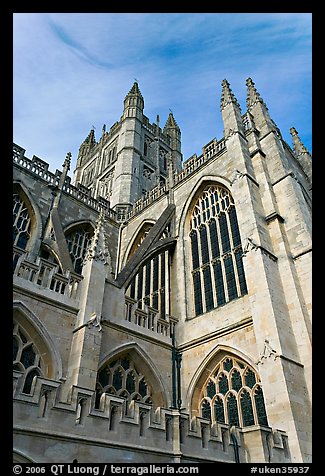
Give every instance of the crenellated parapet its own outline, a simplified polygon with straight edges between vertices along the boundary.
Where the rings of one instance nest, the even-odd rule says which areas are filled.
[[[165,462],[236,462],[234,446],[237,446],[240,462],[290,462],[290,457],[287,450],[287,438],[286,433],[257,425],[240,429],[224,424],[211,425],[208,419],[197,417],[191,418],[189,414],[172,408],[156,408],[149,404],[133,401],[129,402],[125,399],[114,395],[103,394],[101,398],[99,408],[95,408],[95,394],[91,390],[75,386],[67,402],[61,401],[61,390],[64,383],[40,377],[34,379],[31,395],[22,394],[23,372],[14,371],[14,432],[19,434],[22,447],[29,444],[30,457],[33,458],[30,438],[35,439],[35,444],[43,444],[45,449],[57,435],[74,449],[74,455],[78,454],[82,462],[82,455],[91,445],[94,461],[88,458],[88,462],[107,462],[103,453],[110,448],[121,452],[121,462],[136,462],[141,453],[141,462],[154,462],[157,457],[163,457]],[[71,456],[65,453],[60,455],[60,462],[71,462]],[[58,462],[54,455],[47,462]],[[29,408],[28,417],[26,413],[26,404]]]

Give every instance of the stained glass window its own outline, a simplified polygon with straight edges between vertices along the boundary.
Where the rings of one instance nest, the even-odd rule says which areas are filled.
[[[202,314],[203,310],[202,298],[201,289],[201,285],[200,274],[201,273],[197,272],[193,274],[194,291],[194,295],[195,307],[196,315],[198,315]]]
[[[245,385],[251,388],[255,385],[256,381],[256,378],[254,372],[250,369],[248,369],[245,375]]]
[[[232,389],[236,390],[237,392],[241,389],[242,385],[242,379],[239,371],[235,370],[234,370],[231,376],[231,385]]]
[[[241,393],[240,401],[241,405],[242,416],[243,422],[243,426],[250,426],[255,424],[254,418],[253,411],[252,403],[250,394],[245,390]]]
[[[202,404],[202,417],[204,418],[211,419],[211,407],[209,402],[208,401],[204,401]]]
[[[192,263],[193,269],[195,269],[199,267],[199,259],[198,244],[197,235],[196,231],[193,231],[190,236],[191,238],[192,259]]]
[[[239,426],[239,419],[237,401],[235,395],[231,394],[229,394],[227,401],[228,422],[228,424],[232,426],[232,425]]]
[[[211,380],[210,380],[207,386],[207,396],[211,398],[212,399],[216,393],[216,387],[215,383]]]
[[[210,267],[208,267],[203,270],[204,285],[205,293],[206,307],[206,311],[208,311],[214,308],[213,291],[212,287],[211,276]]]
[[[201,413],[205,407],[207,413],[207,404],[211,400],[214,411],[210,418],[214,421],[238,426],[267,425],[267,418],[262,389],[260,383],[258,375],[254,370],[243,361],[226,355],[218,364],[211,373],[203,389],[201,403]]]
[[[219,261],[218,261],[213,264],[216,288],[217,302],[219,306],[225,303],[226,301],[224,287],[223,279],[221,262]]]
[[[225,370],[229,372],[232,369],[233,365],[233,360],[229,358],[226,358],[223,363],[223,366]]]
[[[224,406],[222,399],[219,397],[218,396],[215,400],[214,404],[215,418],[216,421],[221,423],[225,423]]]
[[[13,245],[15,245],[22,249],[26,249],[27,244],[30,237],[31,225],[31,219],[27,207],[25,203],[18,194],[13,194]]]
[[[240,235],[234,202],[228,190],[221,186],[212,185],[202,192],[193,208],[190,220],[191,229],[190,233],[192,262],[192,272],[197,271],[201,277],[193,279],[195,315],[201,314],[247,293],[247,289],[242,258],[242,251]],[[201,287],[204,283],[204,292],[205,298],[200,306],[199,299],[195,300],[195,288]]]
[[[227,376],[225,375],[221,375],[219,378],[219,392],[223,394],[224,395],[226,394],[229,388]]]
[[[120,369],[118,369],[114,372],[113,377],[113,385],[117,391],[121,389],[122,387],[122,378],[123,380],[122,374]]]
[[[263,394],[261,387],[258,387],[255,392],[254,398],[255,400],[256,410],[258,419],[258,423],[261,425],[268,426],[268,424],[265,406]]]

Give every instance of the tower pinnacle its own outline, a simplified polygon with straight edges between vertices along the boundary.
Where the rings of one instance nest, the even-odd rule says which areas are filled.
[[[240,106],[235,96],[230,87],[229,83],[225,78],[222,82],[222,86],[221,103],[220,107],[221,111],[229,104],[232,103],[238,107],[240,110]]]
[[[262,103],[265,107],[267,109],[266,105],[258,92],[255,87],[255,84],[251,78],[246,79],[247,91],[247,98],[246,103],[248,111],[253,105],[254,105],[258,102]]]
[[[292,135],[293,145],[294,151],[296,156],[300,156],[302,154],[306,153],[310,155],[308,150],[302,142],[298,134],[297,130],[293,127],[291,127],[290,130],[290,134]]]

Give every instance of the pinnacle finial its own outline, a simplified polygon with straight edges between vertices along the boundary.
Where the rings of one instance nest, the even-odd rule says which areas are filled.
[[[62,167],[68,169],[66,170],[70,170],[71,159],[72,155],[71,152],[68,152],[66,156],[65,160],[62,166]]]
[[[246,101],[247,109],[249,109],[255,104],[258,102],[262,103],[265,107],[267,107],[266,106],[263,100],[258,92],[255,87],[255,84],[251,78],[250,77],[246,79],[247,91],[247,97]]]
[[[225,79],[223,79],[222,83],[222,87],[221,102],[220,106],[221,112],[228,104],[232,103],[235,104],[240,110],[240,106],[235,96],[230,87],[230,86],[229,82]]]
[[[135,81],[133,85],[128,94],[128,95],[132,94],[140,96],[142,99],[142,95],[140,89],[139,90],[138,80],[135,79]]]
[[[310,154],[308,150],[303,143],[298,135],[298,134],[297,130],[293,127],[291,127],[290,130],[290,134],[292,135],[293,145],[294,152],[296,156],[298,156],[304,153]]]
[[[171,128],[175,128],[179,129],[179,127],[175,119],[171,110],[170,108],[169,111],[170,111],[166,122],[164,129]]]

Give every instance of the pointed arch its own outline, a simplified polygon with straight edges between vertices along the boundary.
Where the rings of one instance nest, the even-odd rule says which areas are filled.
[[[99,362],[98,373],[108,364],[127,357],[132,361],[135,369],[144,376],[146,383],[150,386],[152,403],[154,407],[167,407],[170,400],[168,390],[164,382],[164,380],[159,370],[148,354],[135,342],[131,342],[117,347],[110,352]],[[114,366],[114,371],[116,370]]]
[[[62,378],[62,362],[60,354],[51,336],[39,318],[21,301],[13,301],[13,315],[14,321],[22,327],[38,350],[42,357],[44,364],[43,375],[49,378],[57,380]]]
[[[184,271],[187,284],[184,289],[192,289],[193,292],[186,296],[188,315],[194,317],[201,315],[247,294],[246,280],[242,258],[243,253],[234,197],[231,192],[231,184],[224,177],[215,177],[211,178],[206,177],[201,178],[184,206],[181,219],[179,232],[181,241],[184,242]]]
[[[187,398],[189,409],[193,416],[202,416],[202,405],[208,400],[214,403],[211,415],[212,422],[219,422],[226,423],[237,426],[248,426],[258,424],[262,424],[267,425],[267,419],[261,383],[258,371],[255,364],[245,355],[236,349],[222,345],[218,345],[204,360],[193,377],[189,387]],[[251,386],[246,386],[245,376],[249,370],[255,375],[255,383]],[[255,398],[256,388],[258,388],[257,405],[254,399]]]
[[[77,273],[81,274],[83,265],[83,262],[86,252],[88,246],[92,237],[93,237],[95,228],[92,222],[88,220],[81,221],[77,221],[72,223],[64,229],[64,233],[67,243],[68,249],[72,262],[74,269]]]
[[[123,267],[124,266],[136,250],[139,245],[140,245],[146,235],[152,227],[156,222],[154,220],[150,219],[144,219],[138,226],[136,230],[134,232],[125,251],[122,263],[123,263]]]
[[[30,238],[29,238],[25,249],[30,253],[36,255],[39,247],[42,234],[42,220],[40,212],[37,204],[25,185],[21,181],[17,180],[13,182],[13,192],[14,196],[18,195],[25,205],[27,209],[30,220]]]

